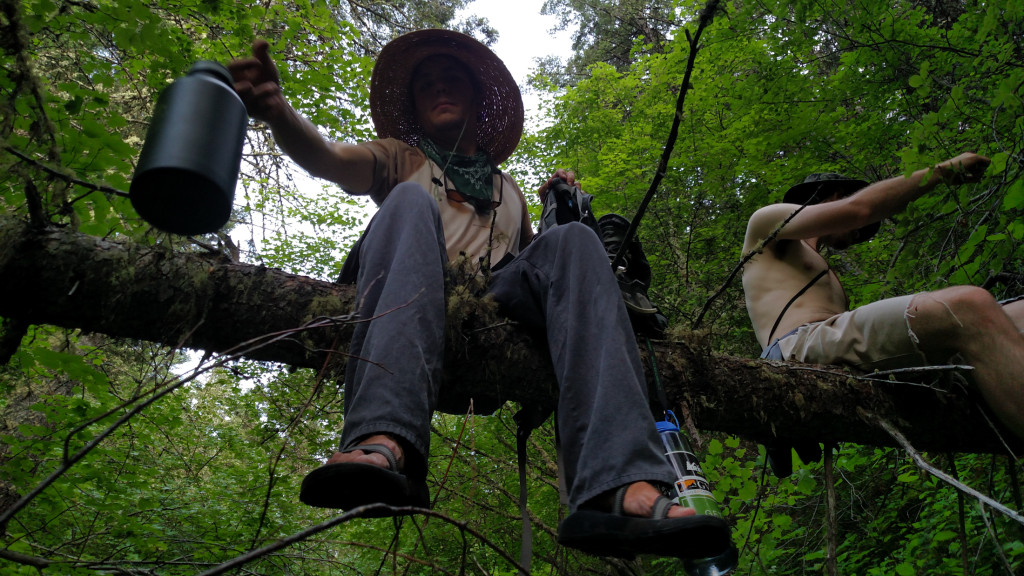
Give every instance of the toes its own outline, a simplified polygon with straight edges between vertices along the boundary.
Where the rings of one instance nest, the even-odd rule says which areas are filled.
[[[384,468],[388,467],[387,459],[381,454],[370,452],[364,452],[360,450],[346,452],[336,452],[327,460],[326,464],[345,463],[360,463],[374,465]]]
[[[668,516],[669,518],[684,517],[693,516],[697,514],[696,510],[693,508],[676,505],[669,509]]]
[[[359,463],[372,465],[384,468],[390,468],[391,464],[384,455],[376,451],[360,450],[359,446],[372,444],[381,445],[389,449],[394,456],[397,463],[397,470],[401,472],[404,468],[404,456],[401,444],[393,436],[382,434],[365,437],[359,444],[344,452],[334,452],[331,457],[327,460],[327,464],[344,463]]]
[[[622,509],[626,515],[648,518],[652,516],[655,503],[662,493],[649,482],[637,482],[628,487]],[[683,517],[696,515],[696,509],[674,505],[668,509],[668,518]]]

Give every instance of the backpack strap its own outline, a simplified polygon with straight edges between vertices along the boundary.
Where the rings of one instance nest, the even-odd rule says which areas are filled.
[[[520,488],[519,497],[519,503],[521,518],[521,543],[519,564],[521,568],[518,576],[529,576],[532,560],[532,532],[527,503],[527,441],[532,431],[543,423],[551,413],[551,409],[546,409],[536,405],[524,405],[513,417],[516,424],[517,457]]]

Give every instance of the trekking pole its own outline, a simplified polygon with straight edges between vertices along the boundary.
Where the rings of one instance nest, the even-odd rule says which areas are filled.
[[[668,161],[674,148],[682,115],[683,104],[690,85],[690,80],[694,66],[700,37],[705,29],[711,22],[719,6],[719,0],[710,0],[705,6],[698,18],[698,27],[692,38],[688,30],[684,30],[690,47],[690,52],[679,95],[677,99],[673,123],[655,175],[647,192],[631,222],[623,240],[612,261],[612,269],[616,271],[622,263],[624,247],[629,245],[643,216],[667,169]]]

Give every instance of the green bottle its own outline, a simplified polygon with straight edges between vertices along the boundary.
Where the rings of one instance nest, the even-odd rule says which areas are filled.
[[[698,514],[719,517],[724,517],[713,494],[711,485],[704,476],[700,461],[693,452],[685,435],[681,432],[672,412],[668,410],[666,420],[656,422],[656,426],[668,459],[675,473],[674,492],[675,497],[681,506],[694,508]],[[727,551],[717,556],[699,559],[684,559],[684,569],[689,576],[723,576],[732,572],[738,564],[738,552],[733,544]]]

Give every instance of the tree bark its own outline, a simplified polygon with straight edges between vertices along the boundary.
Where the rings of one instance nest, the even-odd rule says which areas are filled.
[[[13,217],[0,217],[0,317],[35,324],[45,324],[220,353],[320,370],[330,356],[335,371],[344,366],[355,288],[195,253],[184,253],[102,239],[53,227],[36,231]],[[872,422],[875,415],[897,424],[917,449],[962,452],[1003,453],[1006,448],[971,395],[960,392],[941,392],[928,387],[866,381],[835,369],[790,365],[715,354],[695,335],[687,341],[654,342],[656,368],[671,404],[702,430],[721,431],[759,441],[805,439],[895,447],[892,437]],[[488,413],[505,401],[531,402],[553,407],[558,388],[543,339],[491,314],[486,301],[460,299],[457,310],[450,302],[444,390],[439,410],[467,413],[471,397],[475,413]],[[243,343],[263,343],[240,348]]]

